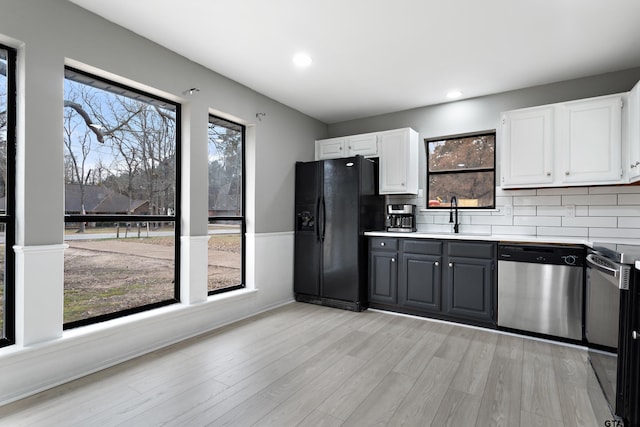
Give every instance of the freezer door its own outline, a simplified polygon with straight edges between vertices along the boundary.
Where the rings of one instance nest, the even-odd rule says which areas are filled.
[[[320,228],[322,220],[320,211],[322,171],[320,162],[296,163],[295,190],[295,219],[294,258],[294,293],[317,297],[320,297],[321,263],[322,250]]]
[[[305,233],[296,233],[294,241],[295,248],[294,261],[294,292],[316,297],[320,295],[320,277],[321,255],[321,247],[316,238],[313,234]]]
[[[321,236],[324,242],[323,249],[323,259],[322,297],[350,301],[358,301],[360,285],[359,266],[359,247],[360,243],[359,222],[359,204],[360,166],[361,158],[345,158],[324,161],[323,187],[324,191],[321,206],[321,211],[324,216],[321,226]]]

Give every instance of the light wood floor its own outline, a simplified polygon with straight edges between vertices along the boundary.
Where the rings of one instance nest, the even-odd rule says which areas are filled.
[[[604,426],[605,402],[591,404],[586,388],[594,386],[585,350],[444,323],[374,311],[358,313],[300,303],[293,303],[272,311],[105,370],[0,408],[0,426],[200,426],[204,425],[261,426],[395,426],[404,425],[427,426]]]

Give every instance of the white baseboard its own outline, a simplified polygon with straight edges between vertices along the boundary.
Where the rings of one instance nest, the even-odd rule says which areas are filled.
[[[293,232],[286,233],[247,234],[247,288],[211,296],[202,302],[181,303],[89,326],[72,329],[30,345],[14,345],[0,349],[0,405],[8,403],[166,346],[293,301]],[[64,248],[57,248],[49,253],[54,260]],[[249,284],[249,269],[251,273],[251,284]],[[195,239],[196,246],[202,243]]]

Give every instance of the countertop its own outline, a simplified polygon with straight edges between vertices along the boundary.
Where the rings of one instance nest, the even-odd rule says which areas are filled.
[[[585,238],[575,237],[532,236],[530,235],[498,235],[465,233],[450,233],[408,232],[369,231],[371,232],[364,232],[365,236],[380,237],[416,238],[421,239],[440,239],[463,240],[488,241],[505,242],[514,243],[518,242],[535,243],[541,244],[545,243],[560,244],[574,244],[585,245],[591,247],[593,243]],[[618,244],[623,243],[618,241],[605,242],[605,243]],[[602,243],[602,238],[597,241]]]

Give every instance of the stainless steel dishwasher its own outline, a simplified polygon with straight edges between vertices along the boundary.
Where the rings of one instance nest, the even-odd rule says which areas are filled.
[[[498,250],[498,326],[541,334],[582,341],[582,324],[584,277],[584,250],[581,246],[510,244],[500,244]]]

